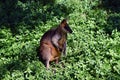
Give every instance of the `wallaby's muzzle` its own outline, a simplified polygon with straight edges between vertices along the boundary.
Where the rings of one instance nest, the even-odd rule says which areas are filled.
[[[72,33],[73,32],[71,28],[70,29],[69,25],[66,25],[64,28],[70,33]]]

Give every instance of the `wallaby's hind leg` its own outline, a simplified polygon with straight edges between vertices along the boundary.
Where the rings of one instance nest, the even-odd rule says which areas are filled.
[[[43,56],[42,57],[43,62],[47,69],[49,68],[49,64],[51,56],[51,48],[48,46],[50,45],[44,44],[41,46],[41,53],[39,53]]]
[[[46,60],[45,63],[46,68],[48,69],[50,65],[49,64],[50,61],[48,60]]]

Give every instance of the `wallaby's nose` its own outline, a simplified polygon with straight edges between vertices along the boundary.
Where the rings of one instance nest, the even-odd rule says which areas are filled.
[[[70,28],[69,32],[72,33],[73,32],[71,28]]]
[[[65,29],[70,33],[72,33],[72,29],[68,26],[65,26]]]

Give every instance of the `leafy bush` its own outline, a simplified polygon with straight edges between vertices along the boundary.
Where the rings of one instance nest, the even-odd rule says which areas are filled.
[[[107,80],[119,80],[120,78],[120,43],[119,20],[120,14],[119,12],[115,12],[103,8],[106,6],[98,7],[101,3],[97,0],[87,1],[89,0],[73,0],[75,1],[69,0],[65,0],[67,1],[61,0],[53,0],[53,3],[49,2],[47,3],[42,0],[37,0],[39,1],[34,0],[28,1],[30,0],[23,1],[25,0],[15,0],[15,3],[13,3],[8,4],[10,0],[4,2],[4,0],[0,1],[0,11],[3,11],[0,16],[1,23],[0,32],[0,79],[3,80],[11,79],[16,80],[25,80],[23,79],[30,80],[58,80],[62,79],[69,80],[94,80],[98,79]],[[68,35],[67,56],[65,57],[61,57],[60,61],[57,65],[52,62],[49,70],[46,70],[45,66],[38,60],[36,49],[39,45],[39,42],[42,35],[49,29],[53,26],[60,23],[60,21],[65,17],[69,17],[69,22],[70,26],[73,30],[73,34]],[[12,12],[8,15],[8,10],[5,10],[9,8]],[[12,6],[14,7],[7,7],[13,5],[11,4],[15,4]],[[6,9],[3,8],[5,7]]]

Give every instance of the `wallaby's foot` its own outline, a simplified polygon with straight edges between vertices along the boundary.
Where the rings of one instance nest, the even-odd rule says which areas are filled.
[[[57,65],[59,63],[59,59],[56,59],[55,62]]]

